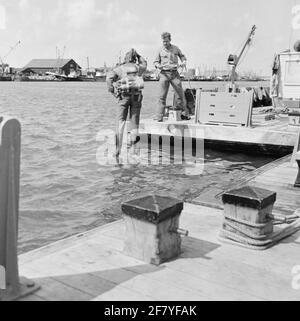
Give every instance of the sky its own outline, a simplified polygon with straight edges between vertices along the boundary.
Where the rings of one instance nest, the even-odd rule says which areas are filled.
[[[60,48],[62,54],[65,48],[64,58],[74,58],[83,68],[87,68],[87,56],[92,67],[103,66],[104,62],[111,66],[116,63],[121,52],[122,57],[130,48],[134,48],[143,56],[148,59],[149,67],[152,68],[154,59],[161,45],[161,33],[165,31],[172,33],[173,43],[181,48],[188,59],[188,67],[215,66],[219,69],[226,69],[227,56],[238,52],[254,24],[258,27],[253,43],[240,67],[241,70],[251,70],[261,74],[270,74],[274,54],[288,48],[296,39],[300,39],[300,0],[154,0],[150,1],[140,0],[0,0],[0,56],[4,57],[17,42],[22,42],[6,59],[11,66],[22,67],[34,58],[56,58],[56,47]]]

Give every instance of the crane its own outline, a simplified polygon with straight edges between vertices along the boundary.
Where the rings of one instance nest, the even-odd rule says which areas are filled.
[[[11,47],[8,53],[4,56],[3,55],[3,59],[0,55],[0,59],[2,66],[3,71],[4,71],[5,65],[5,61],[9,56],[21,43],[21,41],[18,41],[15,45]]]
[[[246,42],[245,42],[239,55],[230,55],[228,59],[228,65],[232,66],[232,70],[231,72],[230,79],[232,87],[234,87],[235,84],[236,70],[247,47],[249,47],[255,34],[257,27],[254,25],[252,28],[250,33],[247,38]]]

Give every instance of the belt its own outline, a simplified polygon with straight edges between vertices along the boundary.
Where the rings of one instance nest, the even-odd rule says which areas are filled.
[[[171,69],[169,70],[162,70],[162,72],[176,72],[179,70]]]
[[[123,96],[137,96],[143,93],[140,91],[135,91],[133,92],[124,92],[120,94]]]

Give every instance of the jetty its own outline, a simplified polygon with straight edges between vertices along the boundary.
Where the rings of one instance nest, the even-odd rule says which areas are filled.
[[[268,300],[299,300],[300,295],[297,282],[297,273],[300,261],[299,245],[300,239],[300,230],[299,223],[293,231],[288,227],[289,235],[269,249],[259,251],[223,242],[220,238],[220,233],[224,225],[224,211],[219,198],[230,190],[245,186],[252,188],[263,187],[270,189],[265,200],[258,200],[262,209],[277,197],[273,214],[283,216],[299,213],[299,183],[300,147],[298,139],[292,156],[285,157],[227,184],[214,191],[208,190],[191,205],[169,197],[155,196],[147,196],[122,204],[124,219],[60,241],[21,255],[17,258],[18,196],[20,148],[20,125],[15,119],[1,118],[1,137],[0,154],[4,161],[0,165],[9,171],[1,171],[2,201],[6,209],[0,212],[0,220],[6,220],[7,224],[2,226],[1,235],[1,244],[6,244],[5,248],[0,248],[0,300],[55,301],[213,301],[226,300],[242,301],[249,300],[257,301]],[[15,159],[14,166],[11,165],[10,159]]]
[[[172,260],[159,266],[146,264],[142,261],[127,256],[123,253],[125,226],[122,220],[64,240],[37,250],[19,256],[20,273],[38,283],[42,288],[33,295],[29,296],[23,300],[48,301],[64,300],[125,301],[187,301],[234,300],[238,301],[251,300],[257,301],[266,300],[299,300],[300,292],[292,287],[293,276],[292,271],[295,266],[299,265],[300,257],[299,249],[300,233],[296,234],[274,247],[263,252],[250,250],[230,245],[222,244],[218,238],[223,219],[222,210],[210,207],[185,204],[181,220],[182,228],[189,230],[189,236],[183,238],[182,253],[176,260]]]
[[[170,301],[235,300],[239,301],[250,300],[258,301],[265,300],[299,300],[300,296],[299,290],[293,288],[293,270],[300,262],[299,244],[300,240],[300,231],[269,249],[262,252],[222,243],[218,237],[223,223],[223,213],[220,197],[229,188],[248,185],[267,188],[277,192],[277,198],[274,213],[288,215],[300,208],[299,188],[294,187],[299,167],[291,165],[291,156],[287,156],[245,176],[225,187],[223,191],[207,191],[204,197],[195,200],[195,204],[185,204],[180,223],[181,228],[189,231],[189,236],[182,238],[182,250],[179,257],[157,266],[149,264],[124,254],[125,224],[122,220],[58,242],[19,256],[20,273],[38,283],[41,289],[24,300],[77,300],[120,301],[124,300],[137,301],[155,301],[166,300]],[[210,192],[214,201],[208,202],[207,196]],[[206,202],[199,200],[204,198]]]
[[[287,226],[290,235],[271,248],[259,251],[225,243],[219,238],[224,220],[224,205],[221,200],[222,195],[233,188],[248,186],[252,188],[266,188],[277,194],[273,215],[286,217],[299,212],[300,205],[299,190],[299,169],[300,159],[298,138],[293,155],[286,156],[223,186],[216,190],[208,190],[191,204],[185,203],[180,218],[180,222],[171,220],[171,225],[180,226],[181,234],[186,234],[182,239],[181,249],[178,256],[158,264],[149,264],[146,259],[138,259],[124,250],[126,241],[134,250],[140,236],[150,243],[148,235],[152,234],[150,226],[141,222],[143,204],[149,203],[150,197],[124,204],[122,208],[124,213],[130,214],[130,209],[135,206],[132,217],[125,215],[124,219],[60,241],[19,256],[20,273],[33,281],[41,287],[38,291],[22,300],[48,301],[57,300],[130,301],[211,301],[231,300],[238,301],[290,300],[299,301],[300,293],[295,279],[300,260],[299,246],[300,242],[300,233],[299,222],[292,234]],[[179,250],[177,245],[169,249],[173,252]],[[174,202],[173,207],[180,211],[178,204]],[[161,202],[154,196],[154,204]],[[169,214],[162,208],[162,212],[165,216]],[[149,211],[145,219],[149,220]]]

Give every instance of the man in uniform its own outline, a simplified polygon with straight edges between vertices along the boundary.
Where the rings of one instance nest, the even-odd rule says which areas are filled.
[[[183,120],[190,120],[189,113],[186,104],[182,84],[178,70],[179,64],[179,57],[182,63],[181,67],[185,68],[186,66],[187,60],[185,56],[177,46],[171,44],[171,34],[166,32],[162,34],[163,46],[159,51],[157,56],[154,62],[155,67],[160,70],[160,91],[159,102],[157,112],[155,119],[159,122],[163,122],[163,117],[166,105],[166,101],[170,85],[171,84],[175,91],[178,97],[178,104],[182,111],[182,116],[181,116]]]
[[[107,75],[107,83],[109,92],[113,94],[117,98],[119,107],[117,120],[116,139],[116,157],[118,158],[121,152],[123,139],[123,135],[128,115],[130,116],[130,140],[127,148],[129,148],[138,142],[138,134],[143,95],[142,97],[142,90],[144,87],[143,79],[141,77],[147,68],[147,61],[139,55],[133,48],[131,51],[127,53],[123,64],[118,66]]]

